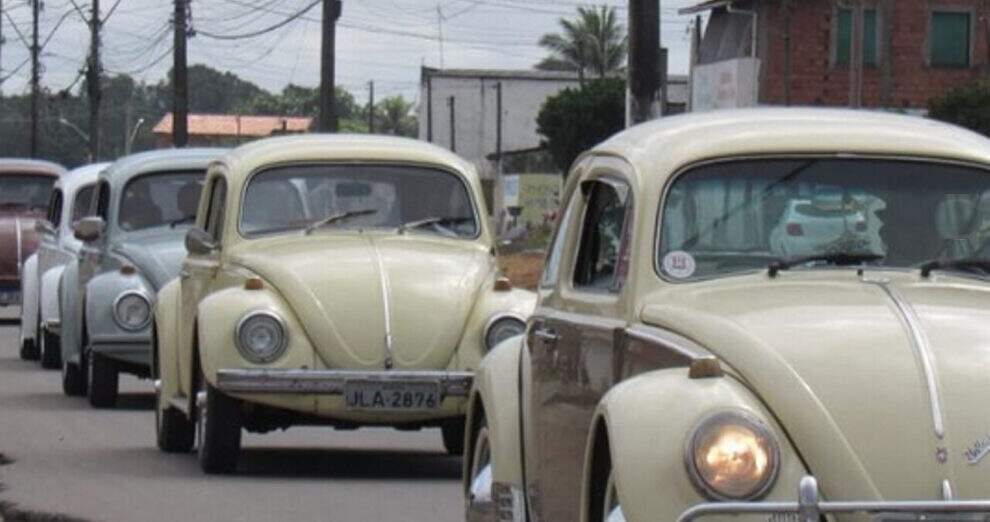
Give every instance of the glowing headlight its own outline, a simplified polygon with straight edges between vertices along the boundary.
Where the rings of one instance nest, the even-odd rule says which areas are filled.
[[[706,418],[697,426],[689,439],[686,457],[689,472],[698,487],[710,497],[717,500],[749,500],[758,498],[766,494],[775,481],[779,465],[779,450],[776,442],[769,430],[760,419],[741,411],[717,413]]]
[[[135,331],[143,329],[150,323],[151,317],[151,308],[149,300],[144,294],[137,291],[128,291],[119,295],[115,301],[113,307],[113,316],[116,323],[122,328],[131,331]]]
[[[485,331],[485,350],[489,351],[495,346],[501,342],[512,337],[525,333],[526,325],[522,320],[512,316],[496,316],[489,324]]]
[[[265,311],[248,313],[239,323],[236,329],[237,348],[243,357],[252,362],[260,364],[269,363],[279,358],[284,352],[288,344],[287,333],[282,319],[273,313]]]

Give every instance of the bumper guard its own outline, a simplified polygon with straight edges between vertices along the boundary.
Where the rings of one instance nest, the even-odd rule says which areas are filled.
[[[972,501],[821,501],[817,480],[808,475],[799,482],[798,502],[732,502],[699,504],[680,514],[677,522],[690,522],[704,517],[721,515],[735,516],[752,514],[771,515],[773,520],[786,520],[798,522],[820,522],[822,515],[849,514],[870,514],[877,522],[926,521],[954,521],[979,522],[990,521],[990,500]]]
[[[440,383],[442,396],[464,397],[468,395],[473,381],[474,372],[397,370],[388,371],[330,370],[277,370],[255,369],[222,369],[217,372],[217,388],[225,392],[238,393],[266,393],[343,395],[345,383],[359,381],[409,383]]]

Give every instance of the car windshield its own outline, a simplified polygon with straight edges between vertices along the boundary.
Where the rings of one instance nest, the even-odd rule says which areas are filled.
[[[122,229],[128,231],[140,230],[179,222],[191,223],[190,217],[196,214],[205,171],[184,171],[182,172],[162,172],[140,176],[129,181],[125,187],[120,202],[119,222]]]
[[[869,159],[804,158],[727,161],[695,168],[678,177],[671,185],[660,218],[660,238],[657,259],[658,271],[670,280],[692,280],[766,268],[770,262],[817,257],[801,266],[835,265],[842,259],[880,258],[869,260],[871,264],[895,268],[917,267],[932,260],[958,260],[990,257],[990,173],[976,168],[928,162]]]
[[[48,204],[56,177],[49,176],[19,174],[5,174],[0,177],[0,207],[18,207],[34,209],[46,209]]]
[[[433,168],[401,165],[326,164],[277,167],[262,172],[252,177],[245,191],[239,227],[244,235],[252,236],[324,226],[338,228],[396,228],[406,226],[412,231],[462,238],[473,238],[479,233],[473,205],[465,184],[457,175]]]

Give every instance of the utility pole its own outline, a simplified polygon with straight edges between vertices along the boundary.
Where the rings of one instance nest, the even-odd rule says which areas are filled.
[[[432,143],[433,141],[433,107],[432,84],[432,73],[428,70],[424,70],[424,74],[426,78],[427,96],[426,102],[427,108],[426,122],[427,128],[427,142]]]
[[[503,120],[503,86],[501,82],[497,82],[495,87],[496,89],[496,156],[497,160],[496,167],[499,180],[501,179],[503,164],[502,158]]]
[[[335,40],[336,24],[342,12],[342,0],[323,0],[322,45],[319,128],[319,132],[337,132],[337,120],[335,112]]]
[[[369,91],[368,114],[368,122],[369,134],[374,134],[375,132],[374,116],[375,112],[375,101],[374,82],[372,79],[369,83]]]
[[[87,75],[87,82],[90,114],[89,127],[89,154],[93,161],[99,161],[100,139],[100,107],[102,95],[101,85],[100,36],[101,23],[100,16],[100,5],[99,0],[92,0],[92,10],[90,24],[91,36]]]
[[[5,41],[3,37],[2,26],[2,20],[0,20],[0,108],[2,108],[3,93],[2,86],[4,79],[2,63],[2,51]],[[3,11],[3,0],[0,0],[0,13],[4,12]]]
[[[31,58],[32,65],[31,82],[31,104],[30,141],[30,154],[32,158],[36,158],[38,154],[38,134],[39,112],[40,78],[40,69],[39,56],[40,52],[39,39],[39,30],[40,0],[32,0],[32,35]]]
[[[657,92],[660,87],[659,65],[660,61],[660,0],[629,0],[628,18],[629,36],[629,58],[628,77],[630,104],[628,127],[657,117]]]
[[[456,131],[455,120],[456,122],[455,113],[455,97],[451,95],[448,99],[449,112],[450,116],[450,148],[452,152],[456,152]]]
[[[188,0],[174,0],[174,13],[173,17],[174,35],[173,68],[173,134],[172,139],[174,147],[181,148],[186,146],[188,142],[188,80],[187,57],[187,40]]]
[[[863,7],[861,2],[857,0],[852,2],[852,39],[850,47],[849,73],[850,83],[849,105],[853,108],[860,108],[862,105],[862,85],[863,63]]]
[[[438,41],[439,63],[439,67],[442,71],[444,68],[444,47],[443,24],[443,20],[444,20],[440,4],[438,3],[436,8],[437,12],[438,22]]]

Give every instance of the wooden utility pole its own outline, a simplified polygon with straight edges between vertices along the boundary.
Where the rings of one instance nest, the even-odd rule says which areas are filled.
[[[862,104],[863,45],[863,30],[864,26],[863,13],[863,6],[859,0],[852,2],[852,39],[850,49],[849,72],[850,84],[849,105],[853,108],[860,108]]]
[[[432,73],[429,71],[424,71],[426,79],[426,84],[427,96],[426,100],[427,112],[426,118],[427,134],[427,142],[432,143],[433,141],[433,107],[432,84]]]
[[[374,82],[372,79],[369,83],[369,91],[368,114],[368,126],[370,135],[375,133],[374,114],[375,116],[375,103]]]
[[[90,44],[90,53],[87,71],[87,83],[90,115],[89,126],[89,156],[92,161],[99,161],[100,135],[100,107],[102,95],[101,84],[100,37],[101,22],[100,17],[100,5],[99,0],[92,0],[92,10],[90,22],[91,37]]]
[[[503,86],[501,82],[497,82],[495,87],[496,89],[496,168],[498,176],[501,177],[503,170],[502,145],[503,135]]]
[[[32,34],[31,57],[32,70],[31,73],[31,100],[30,137],[30,155],[33,159],[38,156],[38,135],[39,113],[40,79],[40,68],[39,57],[40,53],[39,38],[39,30],[40,0],[32,0]]]
[[[2,52],[3,46],[5,42],[3,37],[2,26],[2,20],[0,20],[0,107],[2,107],[3,93],[2,84],[3,86],[4,79],[2,63]],[[0,13],[4,12],[3,11],[3,0],[0,0]]]
[[[342,0],[323,0],[322,39],[322,52],[321,67],[319,132],[337,132],[337,120],[335,112],[335,40],[336,24],[342,12]]]
[[[629,126],[644,122],[657,117],[657,93],[660,88],[660,77],[658,64],[660,63],[660,15],[659,0],[629,0],[628,18],[629,36],[629,57],[628,78],[630,102],[630,117]]]
[[[188,142],[188,80],[187,57],[187,39],[188,35],[187,24],[188,17],[187,4],[188,0],[174,0],[174,10],[173,21],[174,31],[173,72],[173,134],[172,139],[174,147],[181,148],[186,146]]]
[[[456,152],[456,131],[455,100],[455,96],[449,96],[448,100],[450,123],[450,148],[452,152]]]

